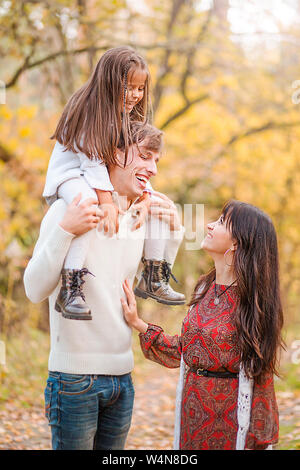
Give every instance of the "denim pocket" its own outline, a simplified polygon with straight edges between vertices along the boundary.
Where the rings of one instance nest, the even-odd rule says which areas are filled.
[[[45,416],[48,421],[49,423],[50,421],[51,407],[52,389],[52,384],[53,383],[48,381],[44,391],[45,405]]]
[[[60,380],[60,393],[64,395],[78,395],[83,394],[87,392],[91,389],[94,380],[92,375],[84,375],[68,374],[62,373]]]

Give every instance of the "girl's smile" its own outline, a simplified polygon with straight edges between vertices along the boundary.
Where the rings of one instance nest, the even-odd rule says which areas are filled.
[[[128,73],[128,80],[126,97],[125,110],[130,113],[136,104],[138,104],[142,99],[144,95],[145,83],[146,83],[147,75],[145,71],[140,68],[136,68],[138,69],[134,69]]]

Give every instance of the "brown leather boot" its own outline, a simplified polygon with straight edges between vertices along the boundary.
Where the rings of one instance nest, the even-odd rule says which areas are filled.
[[[157,302],[170,305],[178,305],[186,303],[184,294],[179,293],[173,290],[169,284],[170,275],[177,282],[177,280],[171,271],[170,264],[163,260],[147,260],[143,257],[144,269],[137,285],[134,290],[135,295],[145,299],[150,297],[156,300]]]
[[[83,276],[87,274],[92,274],[85,268],[81,269],[62,269],[62,285],[55,304],[55,309],[59,312],[61,312],[63,317],[65,318],[77,320],[92,320],[91,310],[85,302],[85,297],[82,290],[82,287],[84,283]]]

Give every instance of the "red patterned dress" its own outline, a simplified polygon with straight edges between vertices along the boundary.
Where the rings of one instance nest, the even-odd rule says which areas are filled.
[[[182,353],[185,364],[189,367],[197,367],[212,371],[218,371],[226,369],[232,372],[239,372],[239,345],[237,333],[234,322],[237,300],[237,288],[233,285],[221,296],[219,305],[214,305],[214,283],[200,302],[190,308],[183,322],[181,336],[171,336],[164,333],[161,327],[150,324],[146,333],[139,335],[142,349],[145,357],[170,368],[179,367]],[[188,370],[185,379],[182,399],[180,449],[185,450],[235,450],[238,426],[237,417],[238,378],[222,378],[199,376]],[[278,440],[278,412],[272,375],[266,375],[260,385],[254,383],[250,425],[246,441],[246,449],[264,449],[270,444],[275,444]],[[227,286],[216,284],[218,296]]]

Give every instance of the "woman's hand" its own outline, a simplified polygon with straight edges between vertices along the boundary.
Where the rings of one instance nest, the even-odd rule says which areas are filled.
[[[162,201],[152,201],[151,204],[149,213],[154,216],[155,216],[169,224],[170,230],[175,231],[180,230],[181,224],[179,218],[178,212],[175,205],[172,200],[162,193],[153,190],[153,195],[158,196]]]
[[[98,200],[90,198],[91,199],[86,199],[83,203],[79,204],[81,199],[81,193],[79,193],[67,207],[65,214],[59,225],[66,231],[74,235],[78,236],[83,234],[97,226],[101,218],[104,214],[98,206]]]
[[[143,320],[139,318],[137,311],[135,296],[133,291],[127,279],[123,282],[123,288],[126,295],[126,299],[121,298],[121,302],[123,310],[124,317],[129,326],[137,330],[141,333],[145,333],[148,328],[148,324],[143,321]]]

